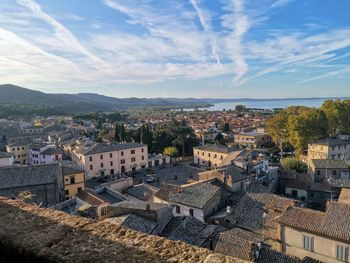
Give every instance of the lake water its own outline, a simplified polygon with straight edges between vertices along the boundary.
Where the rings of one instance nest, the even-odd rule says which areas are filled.
[[[276,99],[272,100],[243,100],[228,102],[213,103],[214,106],[207,108],[207,110],[212,111],[222,111],[223,109],[230,110],[228,109],[234,110],[236,105],[244,105],[248,108],[270,109],[279,108],[285,108],[289,106],[299,106],[316,107],[320,107],[326,99]]]

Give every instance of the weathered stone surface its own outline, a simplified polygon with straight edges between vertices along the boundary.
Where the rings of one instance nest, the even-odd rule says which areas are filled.
[[[5,262],[16,260],[16,262],[27,262],[31,261],[42,262],[132,262],[201,262],[212,263],[217,262],[240,263],[245,261],[214,253],[209,250],[189,245],[179,241],[171,241],[164,238],[145,234],[104,222],[98,222],[84,218],[69,215],[59,211],[41,208],[18,201],[15,201],[0,197],[0,251],[5,251]]]

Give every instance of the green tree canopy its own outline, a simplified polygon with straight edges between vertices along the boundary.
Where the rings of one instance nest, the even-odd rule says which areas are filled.
[[[169,156],[172,157],[177,157],[178,155],[178,151],[176,147],[166,147],[163,152],[164,154]]]

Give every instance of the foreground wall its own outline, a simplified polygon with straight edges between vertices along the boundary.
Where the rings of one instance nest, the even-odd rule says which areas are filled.
[[[243,263],[244,261],[212,252],[206,249],[195,247],[179,241],[171,241],[164,238],[145,234],[104,222],[98,222],[83,218],[66,214],[60,211],[42,208],[16,201],[0,197],[0,244],[1,262],[121,262],[125,263],[132,262],[205,262],[209,263],[220,262],[234,262]]]

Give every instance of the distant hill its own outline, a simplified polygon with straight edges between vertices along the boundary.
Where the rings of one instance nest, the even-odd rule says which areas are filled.
[[[110,97],[93,93],[63,94],[49,94],[9,84],[0,85],[0,104],[26,104],[36,106],[45,106],[63,113],[75,113],[97,111],[125,110],[136,107],[155,107],[170,106],[168,107],[195,105],[203,105],[203,101],[197,100],[168,99],[158,98],[151,99],[141,98],[118,98]]]

